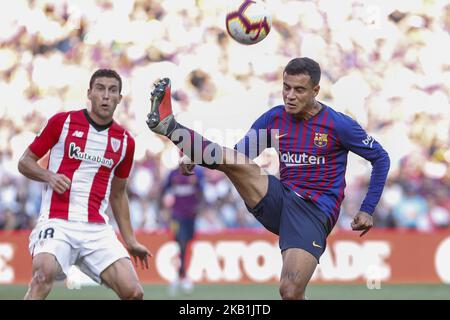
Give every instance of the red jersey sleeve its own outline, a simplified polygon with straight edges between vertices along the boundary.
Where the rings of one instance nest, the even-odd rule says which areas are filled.
[[[126,133],[127,137],[127,144],[124,158],[119,164],[115,170],[114,173],[116,177],[124,179],[128,178],[132,167],[133,163],[135,148],[135,141],[128,132]]]
[[[67,111],[63,113],[59,113],[50,118],[41,130],[37,135],[32,143],[28,147],[34,154],[40,158],[44,156],[58,141],[60,137],[63,127],[64,123],[67,118],[69,114]]]

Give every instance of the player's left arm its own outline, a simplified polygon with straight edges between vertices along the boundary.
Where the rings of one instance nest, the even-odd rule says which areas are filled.
[[[131,223],[129,205],[127,193],[127,180],[131,171],[134,156],[135,146],[134,140],[131,135],[127,134],[125,155],[122,161],[117,166],[114,171],[114,176],[111,183],[110,198],[109,196],[110,205],[123,239],[130,253],[133,257],[136,264],[136,258],[139,258],[142,267],[148,268],[148,263],[147,258],[152,255],[148,249],[137,241]]]
[[[164,202],[165,196],[169,193],[173,186],[173,179],[175,172],[176,171],[170,171],[163,184],[162,185],[159,198],[157,202],[157,209],[156,207],[157,215],[157,221],[159,224],[163,224],[165,225],[170,223],[171,217],[170,210],[165,206]]]
[[[339,136],[344,147],[369,161],[372,165],[372,170],[368,190],[358,213],[354,218],[351,225],[353,230],[363,230],[361,236],[368,232],[373,225],[373,220],[372,215],[381,197],[386,181],[390,165],[390,159],[388,154],[382,146],[360,126],[357,122],[350,118],[346,117],[340,127],[340,132]]]
[[[111,184],[110,201],[111,208],[118,226],[123,239],[130,253],[133,257],[136,264],[136,258],[139,258],[142,267],[148,268],[148,263],[147,258],[152,255],[149,250],[143,245],[138,242],[134,233],[131,222],[128,198],[126,191],[127,179],[125,179],[114,177]]]

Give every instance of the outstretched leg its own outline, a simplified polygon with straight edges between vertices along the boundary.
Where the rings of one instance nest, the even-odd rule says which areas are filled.
[[[261,168],[255,163],[244,155],[233,149],[223,148],[223,163],[218,165],[217,170],[224,172],[231,181],[242,198],[250,208],[254,208],[266,194],[268,189],[268,176],[261,173]],[[232,159],[238,159],[236,161]]]
[[[255,163],[243,154],[236,151],[236,150],[223,147],[206,139],[196,132],[176,122],[173,116],[171,105],[170,88],[170,79],[164,78],[155,84],[155,87],[152,93],[152,106],[147,121],[148,126],[154,132],[166,136],[185,154],[195,163],[208,168],[220,170],[225,173],[234,185],[244,201],[251,208],[257,205],[266,194],[268,189],[268,176],[261,174],[261,168]]]

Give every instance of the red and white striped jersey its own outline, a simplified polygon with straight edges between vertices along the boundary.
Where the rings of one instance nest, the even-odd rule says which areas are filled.
[[[66,175],[71,181],[71,187],[61,195],[57,193],[48,185],[44,188],[39,221],[55,218],[76,221],[99,223],[108,223],[106,212],[113,177],[128,178],[132,166],[135,146],[134,140],[126,130],[114,121],[108,126],[96,126],[89,117],[86,109],[68,112],[59,113],[50,118],[44,128],[30,145],[29,149],[41,159],[50,149],[48,169],[53,172]]]

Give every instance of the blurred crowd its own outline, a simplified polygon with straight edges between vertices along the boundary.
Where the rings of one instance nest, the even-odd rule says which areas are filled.
[[[27,180],[17,172],[17,160],[48,118],[57,112],[88,107],[86,94],[90,76],[96,69],[104,67],[118,70],[124,83],[122,102],[115,114],[116,120],[128,128],[136,140],[135,164],[128,184],[133,227],[154,232],[164,227],[161,212],[170,210],[170,201],[162,202],[166,207],[158,207],[161,187],[169,171],[176,166],[178,154],[171,144],[150,132],[145,123],[151,85],[158,77],[169,76],[172,80],[174,107],[178,121],[192,127],[212,140],[231,146],[240,138],[259,115],[281,102],[282,69],[292,57],[307,56],[319,62],[323,70],[319,100],[353,117],[386,148],[391,158],[391,169],[385,191],[374,216],[376,227],[418,229],[426,232],[450,226],[450,5],[447,1],[429,0],[339,0],[266,0],[274,24],[269,35],[263,42],[250,46],[239,45],[226,35],[224,22],[228,1],[212,0],[94,0],[16,0],[0,3],[0,221],[0,229],[25,229],[34,227],[40,207],[42,184]],[[238,196],[235,189],[221,173],[205,170],[206,186],[197,221],[199,231],[213,231],[229,228],[260,228]],[[349,158],[346,194],[337,228],[347,229],[365,194],[370,176],[370,164],[352,154]],[[267,151],[257,161],[271,173],[277,174],[277,153]]]

